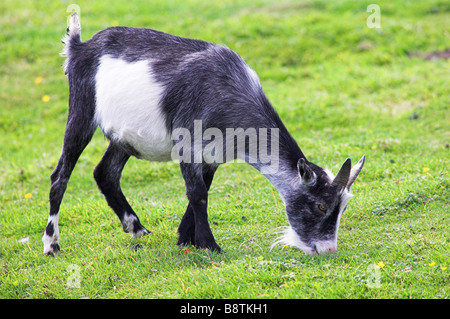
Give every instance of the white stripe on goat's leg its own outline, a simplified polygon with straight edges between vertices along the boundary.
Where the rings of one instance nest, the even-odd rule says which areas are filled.
[[[49,216],[47,225],[43,235],[42,240],[44,243],[44,254],[52,255],[57,254],[58,254],[60,250],[59,243],[59,230],[58,223],[59,215],[57,214]]]
[[[150,233],[146,228],[142,226],[139,219],[136,214],[125,212],[124,217],[122,221],[123,230],[128,233],[134,238],[138,238],[142,236]]]

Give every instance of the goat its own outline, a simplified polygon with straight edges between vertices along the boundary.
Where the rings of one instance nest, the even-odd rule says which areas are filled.
[[[286,206],[286,212],[289,225],[277,242],[297,247],[308,254],[336,252],[339,222],[351,196],[350,188],[363,167],[365,156],[352,169],[350,159],[346,160],[335,177],[331,173],[308,161],[263,92],[258,76],[238,54],[223,46],[199,40],[184,38],[145,28],[111,27],[100,31],[86,42],[81,42],[81,26],[75,11],[69,19],[62,55],[66,57],[63,67],[69,83],[69,109],[61,156],[51,176],[51,187],[49,195],[50,211],[43,238],[45,254],[54,255],[60,253],[58,219],[60,205],[74,166],[98,126],[110,141],[108,148],[94,172],[94,177],[108,204],[120,219],[124,231],[138,237],[149,233],[127,201],[120,187],[121,172],[130,156],[153,161],[179,160],[189,202],[178,229],[178,246],[190,245],[221,252],[208,223],[207,212],[208,191],[215,173],[221,162],[219,155],[225,155],[226,160],[242,159],[261,172],[277,189]],[[222,136],[232,128],[235,133],[223,143]],[[263,146],[270,147],[270,154],[266,149],[263,157]],[[234,139],[241,140],[241,146],[234,144]],[[198,134],[203,137],[198,144]]]

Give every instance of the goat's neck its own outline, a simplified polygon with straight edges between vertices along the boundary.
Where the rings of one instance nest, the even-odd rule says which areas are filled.
[[[279,149],[278,156],[278,164],[275,170],[267,171],[267,167],[259,161],[253,166],[261,172],[271,183],[278,191],[285,204],[288,196],[300,187],[300,178],[297,166],[298,160],[301,158],[305,158],[299,147],[282,123],[280,124],[279,131],[279,141],[278,145]],[[271,141],[268,141],[268,145],[271,145]]]
[[[285,203],[290,194],[292,194],[295,190],[299,188],[300,184],[300,178],[297,170],[286,170],[280,167],[278,173],[274,174],[264,174],[264,175],[278,191],[281,197]]]

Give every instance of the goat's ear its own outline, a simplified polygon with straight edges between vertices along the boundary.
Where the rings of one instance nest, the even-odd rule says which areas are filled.
[[[361,170],[362,169],[365,162],[365,156],[362,156],[362,157],[358,162],[351,170],[348,182],[346,187],[350,192],[350,189],[353,183],[356,179]]]
[[[315,183],[316,179],[316,175],[307,163],[305,159],[304,158],[300,158],[297,164],[298,171],[301,178],[301,182],[306,185],[310,185]]]
[[[349,179],[351,170],[351,161],[349,157],[344,163],[332,182],[332,184],[337,186],[339,190],[343,190],[348,184]]]

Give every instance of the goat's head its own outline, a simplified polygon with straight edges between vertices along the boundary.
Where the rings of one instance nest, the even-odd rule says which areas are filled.
[[[353,196],[350,191],[351,186],[357,177],[364,164],[365,159],[364,155],[357,164],[352,168],[350,159],[346,160],[339,171],[336,176],[314,164],[302,158],[298,161],[297,167],[300,178],[300,185],[293,194],[286,198],[286,205],[287,215],[290,226],[285,229],[284,234],[275,242],[296,247],[301,249],[308,254],[335,252],[337,248],[337,236],[340,219],[347,206],[349,199]]]

